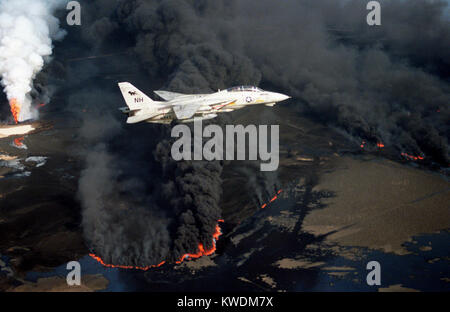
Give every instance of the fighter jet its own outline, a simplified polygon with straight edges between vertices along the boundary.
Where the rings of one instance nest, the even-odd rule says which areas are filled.
[[[166,91],[153,91],[165,101],[155,101],[153,100],[128,82],[122,82],[118,84],[127,106],[119,109],[124,113],[128,115],[127,122],[129,124],[143,122],[169,124],[174,120],[184,123],[192,122],[196,119],[204,120],[216,118],[219,113],[230,112],[247,106],[261,104],[268,106],[273,106],[277,103],[290,98],[289,96],[279,93],[265,91],[253,86],[242,86],[234,87],[209,94],[185,94]]]

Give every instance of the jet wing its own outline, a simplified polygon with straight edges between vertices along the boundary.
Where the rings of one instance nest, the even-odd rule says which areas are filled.
[[[235,104],[236,100],[218,101],[215,99],[192,99],[194,100],[189,100],[182,103],[177,104],[172,107],[175,114],[178,119],[187,119],[192,118],[201,106],[210,106],[210,110],[217,110],[227,105]]]
[[[170,101],[178,97],[185,95],[185,94],[173,92],[168,91],[164,91],[159,90],[153,92],[158,95],[160,97],[167,101]]]
[[[195,114],[202,104],[203,103],[192,103],[188,104],[183,104],[175,105],[173,106],[173,110],[175,114],[178,119],[187,119],[191,118]]]

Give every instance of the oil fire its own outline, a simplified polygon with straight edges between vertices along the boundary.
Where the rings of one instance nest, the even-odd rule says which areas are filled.
[[[213,240],[211,249],[207,250],[204,247],[202,243],[199,243],[198,248],[198,252],[194,254],[190,254],[188,253],[183,255],[180,259],[180,260],[176,261],[176,265],[181,263],[185,260],[188,260],[202,257],[203,256],[208,256],[212,254],[216,251],[216,242],[222,234],[221,230],[218,224],[217,223],[215,232],[213,235]],[[218,222],[222,221],[223,220],[218,220]]]
[[[199,243],[197,252],[193,254],[187,253],[181,256],[179,260],[174,262],[177,264],[181,264],[183,261],[188,260],[199,258],[203,256],[208,256],[212,254],[216,251],[216,243],[219,238],[222,234],[219,224],[217,224],[215,231],[213,234],[212,246],[210,249],[206,249],[202,243]],[[104,266],[110,268],[133,269],[146,271],[152,268],[156,268],[161,266],[167,262],[163,261],[157,265],[153,265],[142,267],[138,266],[122,265],[107,264],[98,256],[92,253],[88,255],[97,261]],[[261,208],[263,209],[269,204],[275,201],[282,192],[282,190],[278,190],[276,194],[271,198],[269,202],[262,205]],[[219,219],[218,222],[224,222],[224,219]]]
[[[24,137],[18,137],[20,138],[15,138],[14,141],[14,145],[18,147],[23,147],[23,143]]]
[[[380,142],[377,142],[376,145],[379,149],[380,147],[380,149],[385,147],[384,142],[383,144],[380,140]],[[363,140],[360,145],[360,147],[362,150],[365,146],[367,142],[364,140]]]
[[[422,160],[425,158],[421,156],[416,156],[410,155],[406,153],[401,153],[401,155],[410,160],[419,161],[417,160]]]
[[[360,146],[362,148],[364,148],[366,143],[366,142],[367,141],[363,140]]]
[[[188,260],[204,256],[208,256],[212,254],[216,251],[216,242],[222,234],[221,229],[217,223],[213,238],[212,245],[211,249],[207,250],[206,251],[202,243],[199,243],[198,248],[198,252],[194,254],[185,254],[177,261],[174,263],[178,264],[182,263],[184,260]],[[156,265],[151,265],[143,267],[137,266],[107,264],[99,257],[92,253],[88,255],[97,261],[104,266],[110,268],[133,269],[146,271],[152,268],[156,268],[161,266],[167,262],[163,261]],[[224,222],[224,219],[219,219],[218,222]]]
[[[278,190],[277,194],[273,197],[271,199],[269,202],[262,205],[261,208],[262,209],[266,208],[268,204],[269,204],[275,201],[281,193],[282,191],[283,190]]]
[[[402,152],[401,155],[402,156],[409,160],[415,161],[424,160],[425,158],[425,157],[418,155],[420,156],[416,156],[412,155]],[[376,143],[377,147],[381,149],[385,147],[384,143],[382,143],[381,141]],[[362,150],[364,148],[367,142],[364,140],[363,140],[360,146]],[[267,205],[265,203],[262,208],[263,208]]]
[[[150,268],[154,268],[162,266],[165,262],[166,261],[163,261],[160,263],[156,265],[145,266],[145,267],[134,266],[116,265],[103,263],[105,262],[99,257],[92,253],[88,255],[90,256],[104,266],[110,268],[132,269],[142,270],[146,271],[150,269]]]
[[[18,124],[19,120],[20,111],[21,109],[20,105],[17,100],[18,99],[12,98],[9,103],[10,105],[11,111],[14,118],[16,124]]]

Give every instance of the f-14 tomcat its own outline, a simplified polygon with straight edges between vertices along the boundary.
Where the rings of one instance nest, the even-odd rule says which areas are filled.
[[[127,123],[135,123],[144,122],[169,124],[174,120],[181,122],[191,122],[195,119],[205,120],[215,118],[219,113],[230,112],[251,105],[261,104],[269,106],[273,106],[277,103],[290,98],[289,96],[279,93],[265,91],[253,86],[243,86],[235,87],[209,94],[185,94],[166,91],[153,91],[160,97],[166,101],[154,101],[131,84],[127,82],[122,82],[118,84],[127,105],[127,107],[119,108],[122,112],[128,115]]]

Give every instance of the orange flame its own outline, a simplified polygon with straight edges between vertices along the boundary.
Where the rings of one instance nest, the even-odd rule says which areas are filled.
[[[205,250],[203,244],[199,243],[198,250],[197,254],[184,254],[179,260],[174,263],[178,264],[182,263],[185,259],[189,259],[198,258],[202,256],[208,256],[214,253],[216,249],[216,242],[219,238],[220,235],[222,235],[221,230],[217,223],[215,232],[213,235],[213,247],[209,250]],[[137,266],[107,264],[99,257],[92,253],[88,255],[104,266],[110,268],[133,269],[146,271],[152,268],[156,268],[161,266],[167,262],[163,261],[156,265],[151,265],[143,267]],[[219,219],[218,222],[224,222],[224,219]]]
[[[216,225],[216,230],[214,234],[213,235],[213,240],[211,249],[207,250],[206,251],[202,243],[199,243],[198,248],[198,252],[194,254],[188,254],[190,253],[185,254],[180,257],[180,260],[176,261],[176,265],[181,263],[186,259],[188,260],[202,257],[203,256],[208,256],[212,254],[216,251],[216,242],[222,234],[221,230],[219,226],[220,225]],[[218,221],[221,222],[221,220]]]
[[[406,153],[401,153],[401,155],[411,160],[417,161],[418,160],[422,160],[425,158],[421,156],[416,156],[410,155]]]
[[[376,142],[378,143],[376,144],[378,148],[383,148],[385,147],[384,143],[380,142]],[[363,140],[360,145],[360,147],[362,150],[365,146],[367,142],[364,140]]]
[[[364,148],[366,143],[367,142],[363,140],[360,146],[362,148]]]
[[[145,266],[145,267],[134,266],[116,265],[103,263],[105,262],[99,257],[92,253],[88,255],[90,256],[96,260],[104,266],[109,268],[113,268],[132,269],[142,270],[146,271],[150,269],[150,268],[154,268],[162,266],[165,262],[166,261],[163,261],[160,263],[156,265]]]
[[[21,108],[19,103],[18,103],[17,99],[13,98],[14,99],[11,99],[9,103],[10,105],[11,111],[14,118],[16,125],[19,121],[19,116]]]
[[[14,140],[14,144],[19,147],[23,146],[23,143],[24,137],[20,137],[15,139]]]
[[[281,194],[282,190],[278,190],[276,195],[270,199],[272,200],[269,201],[269,203],[266,203],[261,206],[261,209],[263,209],[267,207],[267,205],[273,202],[277,199],[279,194]]]

